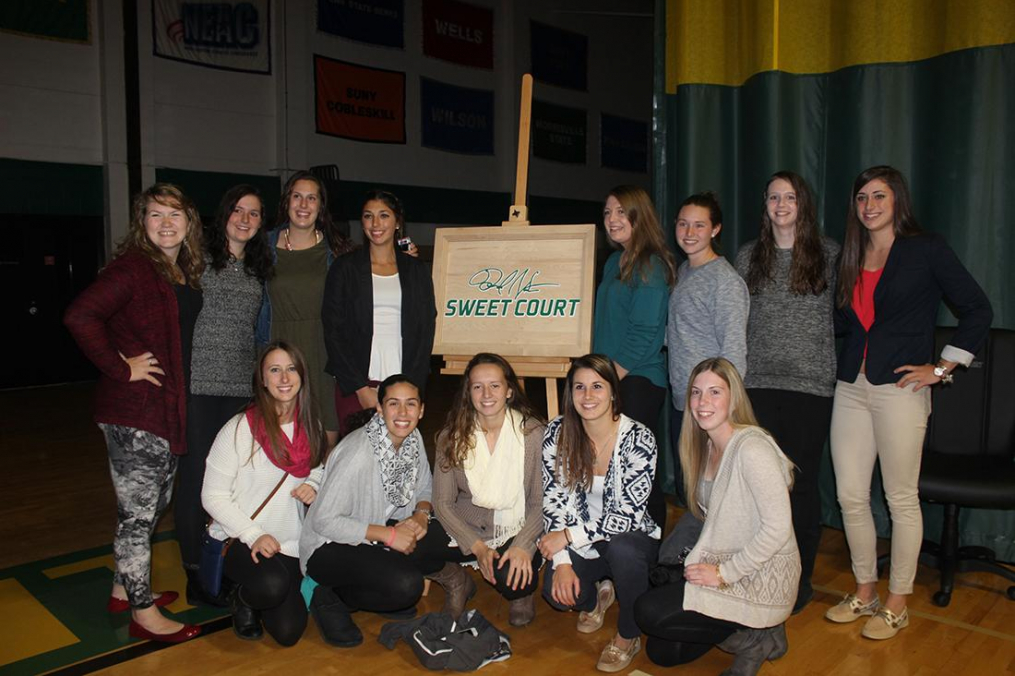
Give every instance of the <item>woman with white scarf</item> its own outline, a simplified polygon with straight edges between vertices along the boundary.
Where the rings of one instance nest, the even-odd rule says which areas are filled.
[[[377,412],[365,426],[346,436],[327,459],[323,483],[305,519],[299,546],[301,569],[319,585],[315,590],[309,608],[326,642],[337,647],[353,647],[363,642],[362,634],[350,616],[356,610],[411,616],[423,591],[424,575],[434,571],[420,567],[410,555],[427,533],[431,509],[432,477],[422,438],[416,427],[424,411],[418,387],[405,376],[398,373],[385,379],[378,388]]]
[[[447,562],[438,574],[430,576],[446,589],[444,610],[457,617],[477,588],[460,564],[473,561],[486,581],[510,602],[509,621],[512,626],[526,626],[535,616],[534,594],[542,558],[537,549],[537,539],[542,533],[541,447],[545,425],[526,398],[511,364],[497,354],[479,353],[469,362],[438,440],[433,495],[436,518],[425,541],[421,542],[414,556],[430,561]]]

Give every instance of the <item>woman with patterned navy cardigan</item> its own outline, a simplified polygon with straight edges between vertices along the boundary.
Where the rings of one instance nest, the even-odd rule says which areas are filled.
[[[661,530],[646,510],[656,468],[657,450],[655,438],[647,427],[621,414],[618,377],[608,356],[592,354],[575,360],[567,375],[561,416],[552,421],[546,431],[543,449],[544,522],[546,533],[540,540],[540,553],[553,563],[544,576],[543,597],[557,610],[580,610],[577,631],[592,634],[602,626],[606,610],[617,599],[620,606],[617,633],[602,651],[597,667],[600,671],[613,672],[625,669],[640,649],[641,632],[634,619],[634,601],[649,588],[648,568],[655,561]]]
[[[839,356],[831,428],[831,449],[839,500],[857,588],[825,614],[828,620],[843,623],[871,615],[862,632],[865,637],[886,640],[908,625],[906,602],[912,589],[922,538],[922,520],[918,492],[922,448],[930,406],[930,386],[951,380],[951,372],[960,364],[968,366],[987,335],[993,315],[987,296],[941,237],[921,231],[913,216],[908,188],[902,174],[889,166],[876,166],[862,172],[854,182],[838,279],[835,320],[836,332],[845,338]],[[882,607],[877,596],[876,534],[870,507],[870,485],[875,460],[879,460],[892,522],[891,568],[888,598]],[[934,364],[934,328],[943,296],[960,320],[954,335]]]

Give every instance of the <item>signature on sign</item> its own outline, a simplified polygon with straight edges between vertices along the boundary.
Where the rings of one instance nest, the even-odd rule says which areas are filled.
[[[532,294],[539,293],[541,287],[559,287],[559,283],[537,283],[536,279],[541,271],[528,268],[514,270],[506,274],[500,268],[488,267],[480,270],[473,274],[468,283],[482,292],[496,291],[497,295],[508,295],[516,299],[522,294],[528,293]]]

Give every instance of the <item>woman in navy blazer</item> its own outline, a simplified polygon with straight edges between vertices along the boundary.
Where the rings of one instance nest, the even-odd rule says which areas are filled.
[[[987,335],[993,312],[984,292],[940,236],[922,232],[913,217],[908,187],[902,174],[888,166],[876,166],[861,173],[854,182],[839,273],[835,315],[836,333],[844,339],[839,357],[831,429],[831,448],[839,500],[857,588],[826,613],[827,620],[843,623],[870,616],[861,634],[871,639],[888,639],[909,624],[905,601],[912,590],[922,537],[922,516],[917,492],[926,422],[930,412],[930,386],[952,380],[951,372],[960,364],[968,366]],[[892,520],[891,571],[888,597],[883,605],[877,597],[876,534],[870,507],[870,486],[875,460],[880,460],[883,482]],[[960,320],[956,333],[934,364],[934,330],[941,299],[945,298]]]
[[[390,192],[375,190],[365,196],[361,219],[366,244],[357,250],[338,258],[330,268],[325,289],[322,315],[328,358],[326,371],[336,378],[339,391],[337,402],[340,435],[350,432],[350,417],[362,410],[373,410],[377,404],[376,386],[389,375],[404,373],[424,392],[435,333],[436,306],[432,279],[428,266],[417,258],[414,244],[406,252],[395,245],[404,231],[404,212],[400,200]]]

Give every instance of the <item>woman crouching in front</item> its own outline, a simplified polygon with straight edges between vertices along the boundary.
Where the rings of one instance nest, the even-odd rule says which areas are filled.
[[[634,619],[634,601],[649,588],[648,568],[656,559],[661,529],[645,511],[656,469],[657,453],[656,440],[648,428],[620,413],[619,378],[609,357],[594,354],[575,359],[567,375],[561,415],[548,425],[543,447],[544,522],[546,533],[540,541],[540,552],[553,563],[544,576],[543,597],[557,610],[580,610],[577,631],[589,634],[601,629],[606,611],[617,599],[620,610],[616,634],[603,650],[596,669],[611,673],[625,669],[640,649],[641,632]]]
[[[788,650],[784,627],[797,595],[801,564],[793,531],[789,497],[793,466],[771,437],[758,426],[739,373],[727,359],[712,358],[697,364],[690,376],[679,451],[690,510],[705,523],[696,544],[686,558],[683,581],[652,589],[638,600],[635,612],[640,628],[648,634],[647,653],[652,662],[666,667],[686,663],[703,655],[714,646],[736,655],[732,668],[722,673],[738,676],[754,675],[765,661],[779,658]]]
[[[421,542],[416,555],[445,565],[434,578],[446,589],[445,611],[457,617],[476,588],[472,578],[462,569],[461,562],[476,561],[483,578],[510,602],[509,621],[512,626],[527,626],[535,617],[534,597],[542,558],[537,549],[537,540],[542,533],[541,451],[545,425],[526,398],[511,364],[497,354],[479,353],[469,361],[444,426],[437,438],[437,456],[434,483],[434,505],[437,519],[431,523],[431,536]]]
[[[262,625],[280,645],[292,646],[301,638],[307,623],[307,610],[300,592],[302,577],[297,556],[304,506],[314,502],[323,472],[320,465],[327,438],[311,404],[306,362],[298,349],[278,340],[263,349],[253,380],[254,401],[244,412],[236,416],[220,430],[208,454],[201,496],[204,508],[213,519],[208,535],[218,539],[235,538],[225,557],[224,574],[237,585],[231,598],[234,631],[239,638],[255,641],[263,635]]]
[[[424,410],[418,387],[405,375],[395,374],[382,381],[378,389],[377,412],[365,426],[348,434],[334,450],[327,463],[321,492],[309,511],[300,542],[300,557],[304,572],[320,585],[314,590],[310,609],[325,641],[337,647],[355,647],[364,639],[350,616],[353,610],[412,615],[424,588],[424,576],[437,570],[422,569],[411,555],[419,541],[427,534],[431,511],[432,476],[421,435],[416,428]]]

